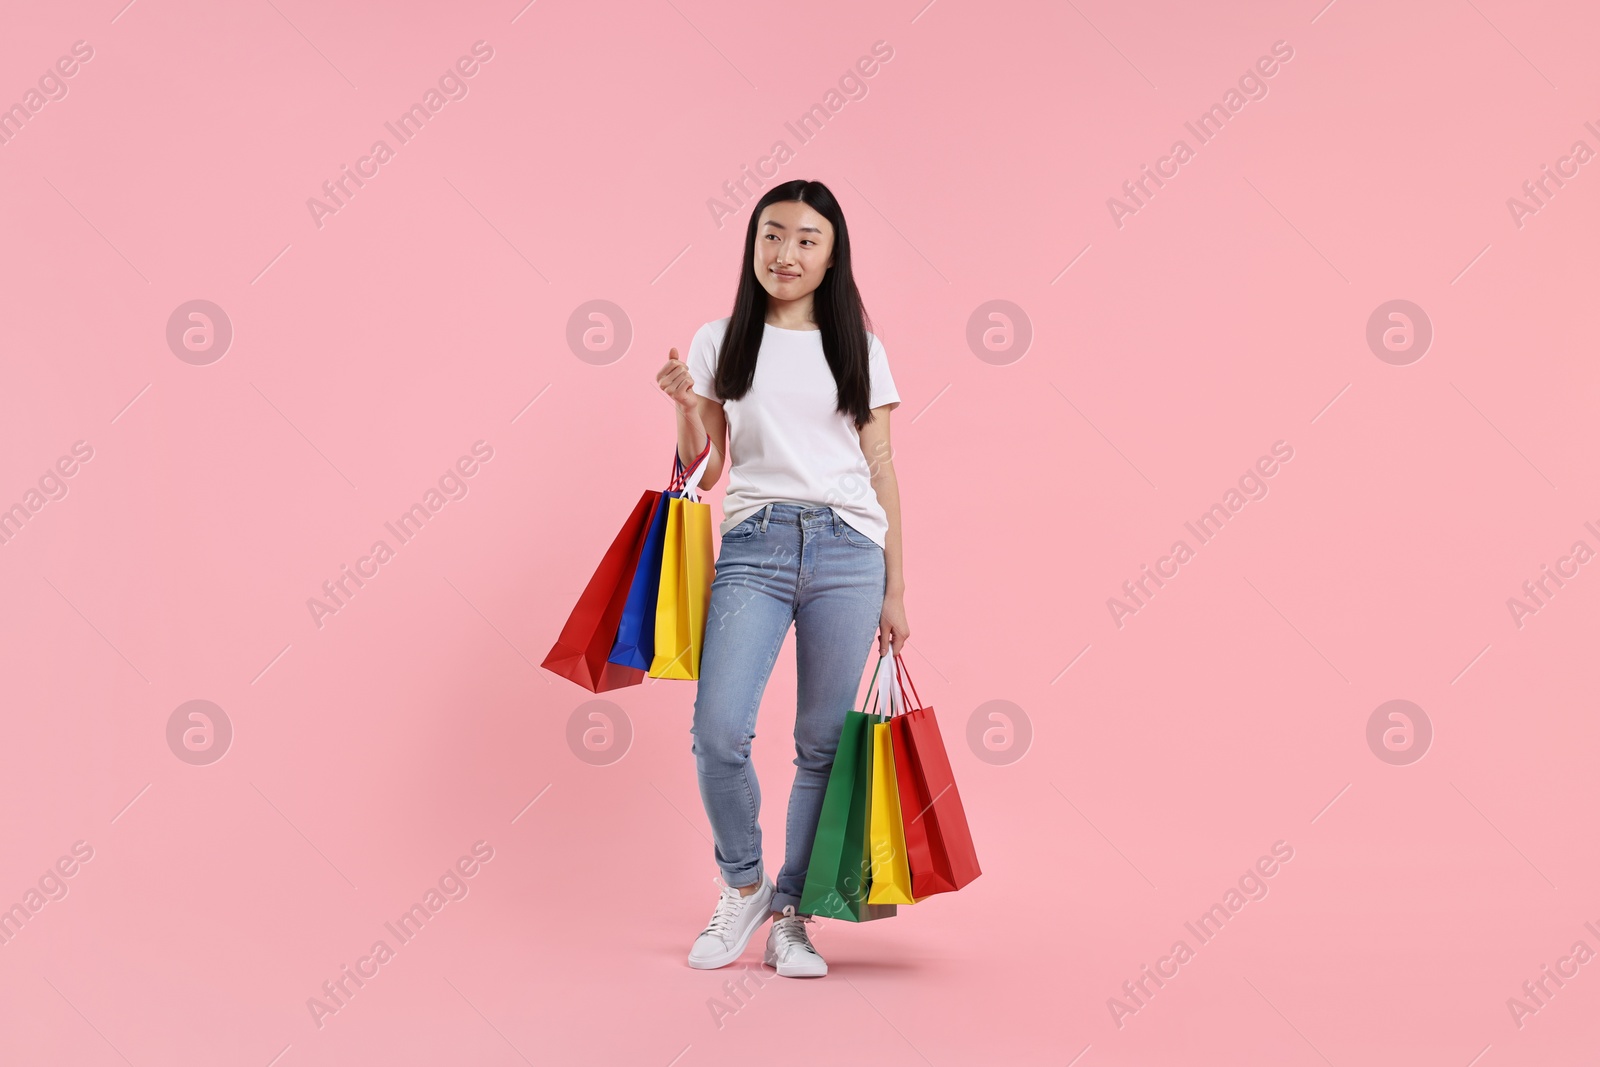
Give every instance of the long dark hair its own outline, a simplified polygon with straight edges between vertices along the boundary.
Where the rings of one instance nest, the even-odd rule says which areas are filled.
[[[724,400],[743,398],[752,384],[765,325],[769,294],[754,276],[754,245],[763,208],[774,202],[797,201],[812,207],[832,224],[834,239],[831,266],[814,292],[813,308],[825,354],[836,384],[838,412],[850,416],[858,430],[871,419],[868,332],[870,325],[853,275],[848,230],[839,203],[822,182],[797,179],[772,188],[753,206],[746,233],[734,309],[722,339],[714,382],[715,393]]]

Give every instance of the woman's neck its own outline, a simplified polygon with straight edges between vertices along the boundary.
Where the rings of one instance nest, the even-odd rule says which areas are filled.
[[[767,324],[783,329],[804,331],[820,329],[813,317],[813,299],[809,293],[804,299],[791,301],[780,301],[769,299],[764,319]]]

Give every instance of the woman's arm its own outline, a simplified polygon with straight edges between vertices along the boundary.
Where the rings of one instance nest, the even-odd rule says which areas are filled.
[[[893,464],[890,436],[890,405],[872,409],[873,418],[859,431],[863,455],[867,458],[872,486],[887,516],[888,528],[885,541],[886,591],[880,623],[879,656],[890,650],[901,652],[910,633],[904,606],[904,584],[899,487]]]
[[[668,360],[657,372],[657,384],[675,403],[677,450],[679,459],[688,469],[710,439],[711,449],[700,485],[702,489],[711,488],[719,478],[722,470],[727,428],[723,405],[693,392],[694,382],[685,363],[678,355],[676,348],[671,348]]]
[[[710,453],[700,487],[703,491],[716,484],[722,471],[727,429],[725,412],[721,403],[695,394],[698,405],[690,412],[681,406],[677,407],[677,427],[678,455],[687,468],[706,445],[709,436],[711,444]]]

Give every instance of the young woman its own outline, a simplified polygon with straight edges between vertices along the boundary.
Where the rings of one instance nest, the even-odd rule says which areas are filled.
[[[763,961],[784,976],[823,976],[828,968],[805,932],[811,915],[797,913],[826,785],[847,710],[852,709],[875,630],[879,653],[900,651],[909,635],[905,612],[898,488],[890,449],[889,412],[900,403],[883,347],[868,325],[852,272],[848,230],[837,200],[821,182],[795,180],[770,189],[752,209],[733,315],[701,326],[690,345],[687,365],[673,348],[656,376],[660,387],[676,404],[678,454],[688,468],[710,446],[702,487],[716,484],[727,456],[732,466],[711,593],[691,732],[702,800],[714,835],[714,855],[725,884],[709,923],[692,944],[689,966],[709,969],[733,963],[765,919],[774,918]],[[760,793],[750,754],[756,715],[768,678],[792,622],[797,632],[796,770],[787,812],[785,862],[774,885],[765,874],[759,821]]]

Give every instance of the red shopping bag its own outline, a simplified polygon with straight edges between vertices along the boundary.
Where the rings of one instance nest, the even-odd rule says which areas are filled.
[[[913,895],[916,900],[935,893],[954,891],[956,887],[941,872],[950,868],[944,855],[942,841],[928,833],[930,823],[925,814],[927,804],[915,777],[905,714],[889,718],[892,751],[901,805],[901,814]],[[933,853],[938,848],[937,859]]]
[[[958,890],[981,874],[970,831],[933,708],[923,706],[903,662],[896,653],[897,672],[916,707],[890,720],[897,778],[900,785],[902,814],[914,897],[919,901],[927,895]]]
[[[662,494],[657,489],[644,492],[623,527],[611,545],[584,590],[553,647],[540,665],[596,693],[641,684],[647,672],[639,668],[608,662],[656,504]]]

